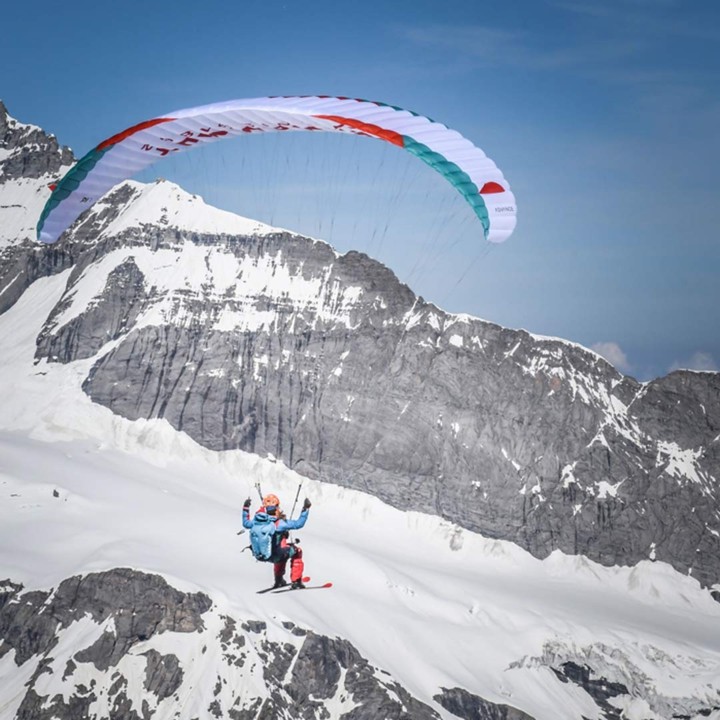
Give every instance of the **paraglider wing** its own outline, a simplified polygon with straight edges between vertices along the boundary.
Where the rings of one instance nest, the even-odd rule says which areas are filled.
[[[37,227],[38,239],[45,243],[54,243],[79,215],[115,185],[165,157],[216,141],[258,132],[307,131],[342,132],[375,137],[401,147],[420,158],[441,174],[462,194],[479,218],[485,238],[492,242],[502,242],[512,233],[516,222],[515,201],[507,182],[498,168],[481,150],[457,132],[418,114],[385,104],[357,99],[321,96],[269,97],[236,100],[181,110],[137,124],[105,140],[76,163],[57,184],[42,213]]]

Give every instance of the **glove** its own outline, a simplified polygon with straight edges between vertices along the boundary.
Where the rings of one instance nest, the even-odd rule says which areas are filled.
[[[312,504],[308,498],[307,497],[304,501],[303,506],[303,510],[308,510],[311,506]]]
[[[243,508],[247,510],[248,509],[250,508],[251,504],[251,500],[252,499],[248,498],[244,501],[243,506]]]

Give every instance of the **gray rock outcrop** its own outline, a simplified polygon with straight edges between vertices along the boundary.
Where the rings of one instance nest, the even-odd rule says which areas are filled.
[[[502,704],[493,704],[461,688],[442,688],[442,692],[434,697],[443,707],[458,717],[468,720],[533,720],[533,718],[525,713],[510,706]]]
[[[0,183],[15,179],[35,179],[58,172],[73,162],[73,155],[69,148],[60,146],[55,136],[47,134],[39,127],[19,123],[9,116],[5,104],[0,99],[0,148],[8,153],[0,165]]]

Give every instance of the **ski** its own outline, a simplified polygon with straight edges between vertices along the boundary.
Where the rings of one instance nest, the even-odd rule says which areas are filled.
[[[331,582],[327,582],[320,585],[307,585],[303,588],[293,588],[290,586],[274,590],[273,594],[299,590],[316,589],[320,589],[331,588],[334,584]]]
[[[272,586],[268,588],[260,589],[262,590],[257,591],[257,594],[262,594],[270,592],[274,590],[281,590],[290,589],[290,582],[288,584],[279,588]],[[311,581],[311,577],[303,577],[302,580],[303,583],[307,583]]]

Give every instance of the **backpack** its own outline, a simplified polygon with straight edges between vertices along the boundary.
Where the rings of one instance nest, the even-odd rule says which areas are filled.
[[[274,537],[276,534],[275,519],[264,512],[257,512],[253,519],[250,534],[251,549],[255,558],[260,561],[270,561],[274,553],[275,547],[277,541]]]

